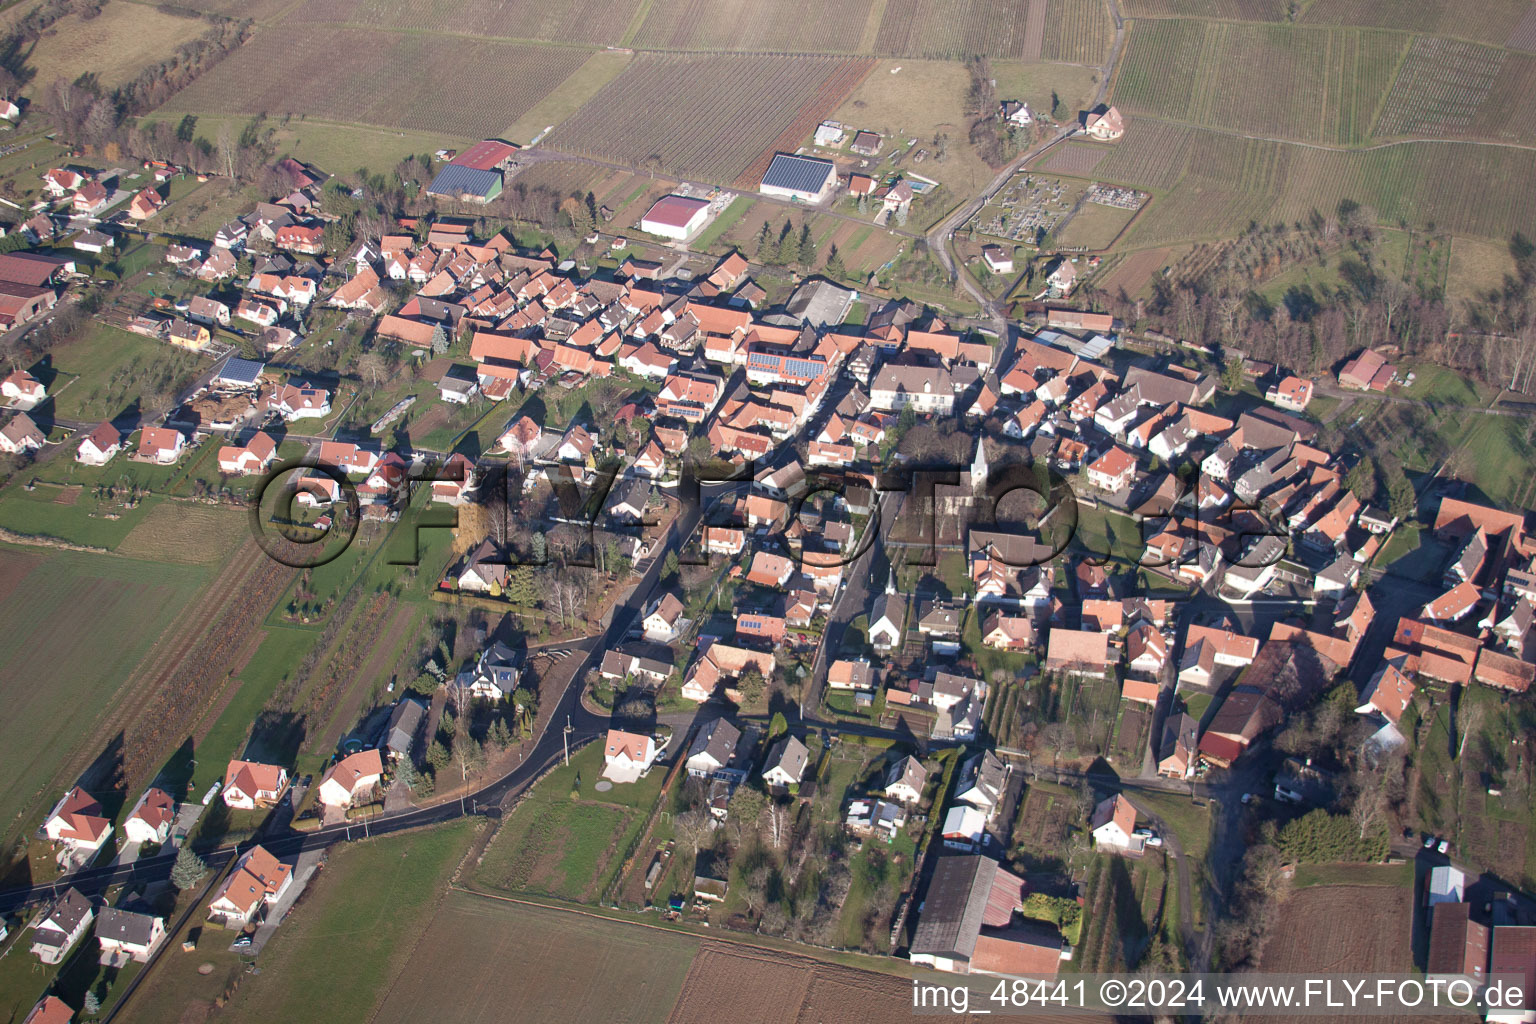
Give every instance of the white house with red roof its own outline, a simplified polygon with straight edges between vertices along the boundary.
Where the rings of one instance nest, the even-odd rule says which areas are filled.
[[[275,856],[259,845],[244,853],[209,905],[210,921],[228,928],[243,928],[265,906],[277,902],[287,891],[292,882],[292,867],[279,861]]]
[[[1093,841],[1096,848],[1120,852],[1141,852],[1144,844],[1140,837],[1135,836],[1136,809],[1121,793],[1102,801],[1095,807],[1090,824]]]
[[[1129,486],[1134,478],[1136,463],[1134,456],[1117,446],[1113,446],[1087,466],[1086,472],[1089,483],[1096,488],[1109,493],[1115,493],[1123,490]]]
[[[276,457],[277,445],[273,438],[263,431],[257,431],[244,446],[233,445],[221,447],[218,453],[218,464],[221,473],[236,475],[251,475],[265,471]]]
[[[0,397],[10,400],[14,407],[22,409],[30,409],[43,400],[46,396],[46,387],[27,371],[18,369],[5,378],[0,384]]]
[[[122,438],[120,432],[109,422],[103,422],[88,434],[78,445],[75,460],[85,465],[100,466],[109,462],[122,447]]]
[[[347,808],[359,799],[369,797],[378,785],[383,773],[383,765],[380,753],[376,748],[351,754],[333,766],[323,777],[318,792],[319,803],[328,808]]]
[[[222,795],[225,804],[234,809],[249,810],[274,803],[288,784],[288,772],[279,766],[233,759],[227,766]]]
[[[650,768],[658,753],[653,737],[610,728],[605,740],[603,777],[615,783],[634,783]]]
[[[60,844],[72,852],[88,852],[99,850],[112,831],[111,821],[103,816],[100,803],[80,788],[74,787],[66,793],[45,819],[42,831],[50,841]]]
[[[124,823],[123,831],[126,841],[134,843],[164,843],[168,839],[175,816],[175,800],[162,789],[151,787],[142,795]]]
[[[1085,120],[1084,132],[1091,138],[1100,141],[1115,141],[1122,137],[1125,131],[1125,121],[1117,108],[1111,106],[1101,112],[1090,113]]]
[[[185,449],[185,437],[178,431],[171,428],[150,426],[143,429],[138,450],[138,458],[161,465],[171,465],[178,461]]]

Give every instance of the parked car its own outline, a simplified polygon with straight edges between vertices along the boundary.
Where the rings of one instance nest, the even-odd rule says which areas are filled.
[[[1449,845],[1448,840],[1442,838],[1437,845],[1437,850],[1440,854],[1444,855],[1448,853]]]

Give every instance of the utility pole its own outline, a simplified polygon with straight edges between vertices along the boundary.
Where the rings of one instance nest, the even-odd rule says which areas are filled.
[[[564,728],[562,737],[564,750],[564,765],[569,766],[569,736],[573,731],[570,714],[567,717],[567,723]]]

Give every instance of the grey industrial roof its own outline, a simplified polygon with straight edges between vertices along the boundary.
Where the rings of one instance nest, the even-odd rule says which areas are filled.
[[[830,160],[780,153],[774,156],[768,169],[763,176],[762,184],[771,187],[814,193],[819,192],[829,177],[835,173],[835,166]]]
[[[911,953],[932,954],[949,957],[958,956],[968,959],[972,953],[982,925],[987,901],[997,868],[997,862],[981,856],[939,858],[927,890],[910,949]]]
[[[217,375],[220,380],[240,383],[255,384],[265,369],[265,365],[261,362],[237,357],[230,357]]]
[[[450,164],[442,168],[429,186],[427,191],[433,194],[449,196],[464,194],[488,196],[501,184],[501,174],[497,172]]]

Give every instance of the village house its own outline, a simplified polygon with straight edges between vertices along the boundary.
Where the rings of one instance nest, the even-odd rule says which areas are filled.
[[[343,809],[351,806],[360,800],[365,801],[371,798],[381,779],[383,772],[381,753],[376,749],[357,751],[343,759],[330,768],[322,778],[318,792],[319,802],[328,809]]]
[[[645,774],[654,762],[658,752],[652,736],[610,729],[606,736],[602,777],[618,784],[633,783]]]
[[[1106,675],[1110,663],[1108,637],[1105,633],[1094,631],[1078,631],[1053,626],[1049,633],[1045,668],[1049,671],[1102,678]]]
[[[74,1010],[57,996],[47,995],[34,1006],[20,1024],[71,1024],[74,1020]]]
[[[124,823],[123,832],[126,842],[164,844],[169,837],[175,818],[175,803],[172,797],[162,789],[151,787],[142,795]]]
[[[229,807],[240,810],[249,810],[273,805],[288,785],[288,774],[286,769],[278,766],[232,759],[227,767],[224,779],[222,795],[224,801]]]
[[[1106,109],[1087,114],[1084,125],[1084,132],[1091,138],[1098,141],[1116,141],[1125,134],[1125,122],[1117,108],[1111,106]]]
[[[177,462],[185,449],[185,437],[177,430],[164,427],[147,426],[142,430],[138,452],[138,458],[160,465],[171,465]]]
[[[883,791],[888,798],[910,805],[915,805],[920,801],[928,778],[928,771],[917,758],[909,755],[892,765],[885,775]]]
[[[1095,848],[1115,852],[1141,853],[1144,845],[1143,840],[1135,835],[1136,809],[1123,795],[1117,794],[1102,801],[1095,806],[1090,823],[1090,828]]]
[[[252,921],[265,906],[275,903],[286,893],[293,880],[292,868],[258,845],[244,853],[209,905],[209,922],[233,929],[243,928]]]
[[[711,721],[699,729],[689,750],[685,763],[689,775],[698,778],[709,778],[729,766],[741,737],[741,731],[732,723],[723,717]]]
[[[1053,975],[1058,972],[1061,959],[1069,954],[1057,929],[1039,922],[1016,919],[1023,900],[1025,883],[989,857],[975,854],[940,857],[924,894],[909,953],[912,964],[950,973],[994,975]]]
[[[46,387],[27,371],[18,369],[5,378],[0,384],[0,396],[12,402],[15,407],[23,409],[32,408],[46,397]]]
[[[95,911],[92,901],[70,886],[33,925],[33,936],[30,950],[42,963],[50,965],[60,963],[75,944],[81,938],[93,919]]]
[[[102,807],[97,800],[77,786],[68,791],[54,807],[44,821],[42,832],[48,840],[62,846],[73,855],[85,855],[99,851],[112,831],[112,822],[102,814]]]
[[[25,413],[17,413],[0,431],[0,451],[9,454],[18,454],[41,449],[46,442],[46,438],[33,420]]]
[[[522,668],[522,658],[519,651],[498,638],[493,641],[478,654],[472,664],[457,674],[453,685],[473,698],[492,700],[503,700],[511,697],[519,684]]]
[[[761,773],[764,782],[772,789],[786,790],[799,785],[808,763],[809,750],[801,740],[792,736],[784,736],[769,751]]]
[[[646,639],[657,643],[669,643],[677,636],[681,623],[685,621],[682,617],[684,607],[681,601],[676,595],[669,592],[654,600],[642,619],[642,630]]]
[[[270,466],[277,454],[277,443],[263,431],[258,431],[242,446],[231,445],[220,447],[218,454],[218,465],[221,473],[236,475],[252,475],[263,472]]]
[[[103,422],[90,432],[77,446],[76,461],[86,465],[99,466],[107,464],[122,447],[122,439],[119,431],[109,422]]]
[[[102,965],[119,969],[131,962],[146,963],[166,937],[165,920],[158,916],[109,907],[103,909],[97,917],[95,931],[101,950],[99,961]]]

